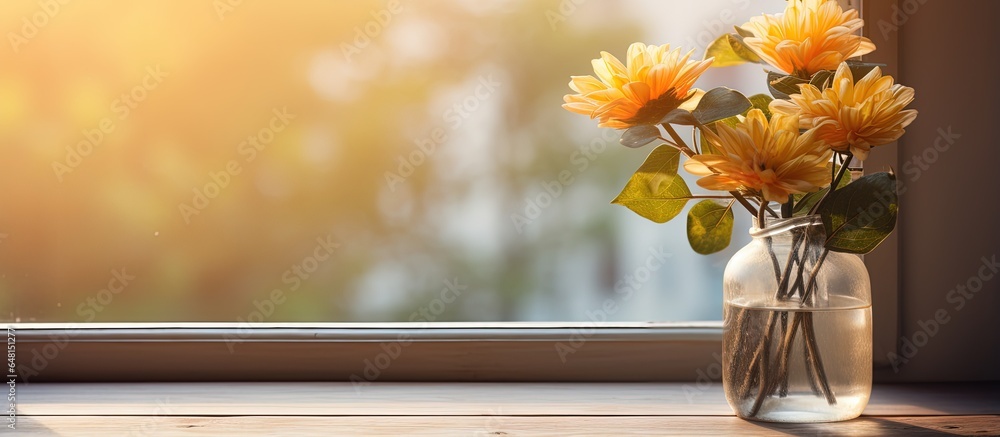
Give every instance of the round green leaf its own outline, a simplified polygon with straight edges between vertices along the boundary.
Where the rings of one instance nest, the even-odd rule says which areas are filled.
[[[705,59],[714,57],[712,67],[721,67],[737,65],[748,63],[763,63],[762,59],[751,49],[743,43],[743,36],[736,34],[727,34],[716,39],[706,50]]]
[[[661,134],[658,128],[653,125],[642,125],[629,128],[623,133],[620,139],[620,143],[625,146],[631,148],[638,148],[646,145],[656,140]]]
[[[687,227],[688,240],[693,250],[698,253],[705,255],[721,251],[730,244],[734,223],[734,215],[732,209],[734,201],[730,201],[726,206],[715,201],[709,200],[703,200],[692,207],[688,214]]]
[[[654,149],[644,162],[630,179],[622,191],[612,202],[626,207],[643,217],[658,223],[665,223],[679,214],[687,202],[691,198],[691,194],[684,180],[677,174],[680,160],[680,151],[671,146],[664,144]]]
[[[748,98],[751,103],[752,107],[750,109],[758,109],[762,111],[768,121],[772,116],[769,106],[773,99],[772,97],[765,94],[757,94]],[[749,111],[749,109],[743,113],[745,116]]]
[[[742,114],[752,107],[752,103],[746,96],[739,92],[725,87],[717,87],[707,92],[702,98],[692,114],[697,121],[703,125],[737,115]]]

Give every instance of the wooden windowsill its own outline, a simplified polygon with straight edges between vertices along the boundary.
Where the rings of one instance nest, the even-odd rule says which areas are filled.
[[[781,425],[750,422],[735,418],[724,400],[721,384],[669,383],[378,383],[357,387],[349,383],[280,383],[39,383],[18,385],[18,435],[72,435],[95,436],[120,435],[456,435],[503,436],[526,435],[791,435],[814,434],[837,435],[1000,435],[1000,384],[877,385],[862,419],[832,424]]]

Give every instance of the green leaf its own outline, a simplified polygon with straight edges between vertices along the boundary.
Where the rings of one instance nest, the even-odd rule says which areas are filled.
[[[809,83],[814,86],[821,91],[829,87],[831,81],[835,73],[831,71],[827,70],[821,70],[816,72],[810,80]]]
[[[699,128],[699,140],[700,150],[702,154],[719,154],[718,150],[708,141],[703,131]],[[706,126],[703,128],[710,129],[717,134],[717,130],[715,127],[717,123],[722,123],[730,119],[724,119]]]
[[[886,64],[874,63],[870,63],[859,61],[846,61],[851,71],[855,81],[856,82],[860,80],[877,67],[883,69],[883,74]]]
[[[680,151],[671,146],[664,144],[654,149],[644,162],[630,179],[622,191],[612,202],[626,207],[643,217],[658,223],[665,223],[678,215],[691,197],[691,193],[683,179],[678,174]]]
[[[767,79],[769,90],[775,99],[788,100],[790,95],[799,94],[799,89],[798,85],[808,83],[808,81],[795,76],[787,75],[780,73],[769,71]]]
[[[703,200],[695,205],[689,212],[687,223],[688,240],[693,250],[698,253],[705,255],[721,251],[730,244],[734,223],[734,216],[732,208],[735,201],[731,201],[726,205],[722,205],[715,201],[709,200]]]
[[[794,202],[795,200],[794,211],[795,215],[806,215],[818,201],[823,198],[829,190],[829,187],[820,190],[815,192],[804,194],[798,194],[794,195]],[[838,190],[849,184],[852,180],[852,175],[850,171],[846,171],[838,184],[837,188]],[[841,166],[836,164],[833,172],[836,173],[840,171]]]
[[[740,92],[724,87],[718,87],[709,91],[704,95],[692,114],[697,121],[703,125],[716,121],[744,113],[753,106],[751,101]]]
[[[773,101],[772,97],[765,94],[757,94],[749,97],[752,107],[751,109],[760,109],[764,114],[767,120],[771,119],[772,114],[769,108],[769,104]],[[745,115],[750,111],[748,110],[742,115]]]
[[[660,124],[699,125],[706,125],[716,121],[743,114],[753,106],[750,100],[740,92],[724,87],[717,87],[707,92],[702,96],[694,110],[690,112],[681,108],[675,109],[662,118]]]
[[[712,124],[714,127],[718,123],[723,123],[730,127],[735,127],[742,122],[737,116],[732,116],[718,121]],[[717,130],[713,128],[713,132],[717,132]]]
[[[705,58],[714,57],[712,67],[723,67],[743,64],[746,63],[762,63],[761,58],[751,49],[742,42],[743,37],[737,34],[725,34],[714,41],[706,50]]]
[[[629,128],[623,133],[620,139],[620,143],[626,147],[637,148],[644,146],[656,140],[661,134],[658,128],[653,125],[641,125]]]
[[[753,37],[754,35],[752,32],[746,29],[739,26],[734,26],[735,32],[740,36],[744,38],[749,37]]]
[[[675,124],[692,126],[697,124],[698,122],[694,117],[691,112],[684,109],[679,108],[673,110],[670,112],[660,120],[660,124]]]
[[[898,209],[897,182],[894,173],[881,172],[865,176],[840,189],[833,191],[819,209],[827,235],[826,247],[831,251],[861,254],[870,252],[889,236],[895,227]]]

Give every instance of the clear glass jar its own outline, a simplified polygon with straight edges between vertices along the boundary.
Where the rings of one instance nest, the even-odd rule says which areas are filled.
[[[829,251],[824,248],[826,235],[819,215],[773,220],[765,229],[751,228],[753,241],[735,254],[726,267],[724,278],[723,382],[727,400],[738,416],[745,419],[774,422],[821,422],[847,420],[859,416],[867,404],[872,385],[872,347],[870,279],[860,256]]]

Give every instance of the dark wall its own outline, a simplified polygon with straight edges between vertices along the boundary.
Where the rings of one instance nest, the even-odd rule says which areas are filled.
[[[898,172],[902,188],[899,227],[900,247],[901,347],[895,368],[876,372],[881,380],[947,381],[952,380],[1000,380],[1000,265],[992,262],[1000,260],[1000,179],[1000,70],[997,59],[1000,55],[996,27],[1000,14],[1000,0],[900,0],[901,11],[894,22],[872,23],[872,39],[877,43],[898,24],[900,82],[917,89],[915,106],[921,113],[900,143]]]

